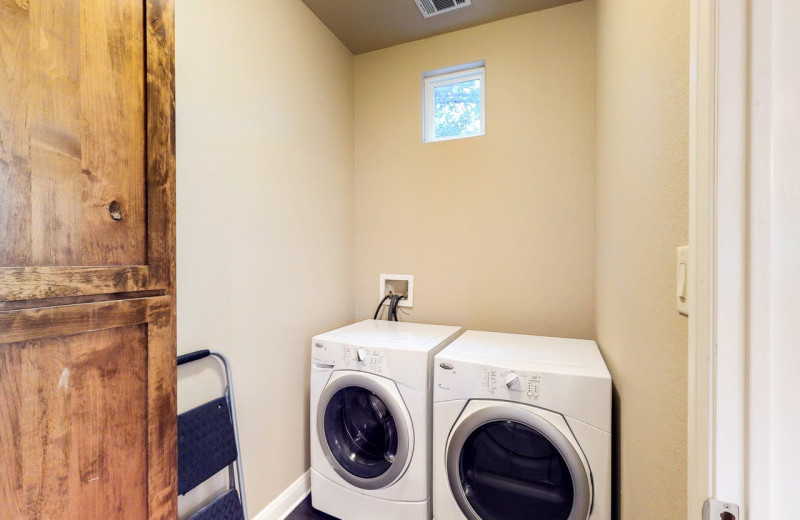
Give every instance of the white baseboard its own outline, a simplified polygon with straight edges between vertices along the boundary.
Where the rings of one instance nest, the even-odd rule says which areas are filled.
[[[302,475],[265,508],[252,519],[255,520],[283,520],[294,510],[296,506],[306,498],[310,492],[310,471],[307,471]]]

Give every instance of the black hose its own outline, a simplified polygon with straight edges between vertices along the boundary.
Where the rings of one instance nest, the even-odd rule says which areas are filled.
[[[385,301],[391,297],[393,296],[390,294],[384,297],[379,304],[376,309],[373,319],[377,319],[380,312],[381,308]]]
[[[397,302],[398,304],[400,297],[397,295],[393,295],[392,298],[390,306],[390,310],[388,319],[391,321],[394,320],[394,321],[398,321],[396,311]]]
[[[397,295],[397,297],[391,309],[392,314],[390,315],[393,317],[394,321],[399,321],[398,316],[398,311],[399,303],[403,300],[408,298],[405,296]]]

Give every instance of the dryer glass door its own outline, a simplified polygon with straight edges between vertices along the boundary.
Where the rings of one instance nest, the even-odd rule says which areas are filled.
[[[565,460],[551,442],[530,427],[513,421],[496,421],[481,426],[468,437],[461,452],[459,472],[466,497],[481,519],[490,520],[520,519],[531,520],[565,520],[569,518],[572,508],[574,492],[571,476]]]
[[[452,431],[447,453],[447,467],[448,477],[455,499],[465,516],[470,520],[587,520],[591,506],[591,493],[589,476],[578,452],[570,442],[555,426],[539,416],[517,407],[491,406],[471,414]]]
[[[374,479],[386,473],[395,461],[398,445],[398,433],[394,417],[384,401],[376,394],[362,387],[350,386],[340,390],[333,395],[325,409],[324,428],[331,454],[348,473],[363,479]]]

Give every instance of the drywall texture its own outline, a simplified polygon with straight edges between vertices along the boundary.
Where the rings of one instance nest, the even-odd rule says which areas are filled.
[[[213,0],[178,0],[177,7],[178,315],[178,350],[183,353],[199,347],[212,347],[229,355],[235,376],[250,518],[259,512],[308,468],[308,356],[311,335],[350,322],[353,317],[353,56],[299,0],[239,0],[221,5]],[[185,410],[213,392],[218,374],[209,362],[179,373],[179,408]]]
[[[688,242],[688,140],[689,0],[597,0],[597,32],[595,148],[596,316],[597,338],[615,382],[618,496],[616,505],[623,520],[685,517],[686,495],[687,345],[687,318],[678,315],[675,306],[675,247]]]
[[[407,320],[460,325],[467,328],[588,338],[593,337],[593,152],[594,2],[588,1],[533,13],[357,56],[355,64],[356,174],[355,216],[356,312],[358,318],[370,317],[377,305],[379,273],[415,274],[415,306]],[[486,61],[486,136],[433,143],[421,142],[421,84],[423,72],[477,60]]]

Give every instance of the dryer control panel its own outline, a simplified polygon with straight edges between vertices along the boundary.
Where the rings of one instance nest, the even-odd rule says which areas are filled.
[[[483,391],[493,396],[533,403],[538,401],[542,394],[542,375],[538,373],[515,371],[503,368],[487,367],[482,370],[482,375],[479,385]]]
[[[444,400],[462,398],[495,399],[515,401],[545,407],[558,395],[548,393],[549,386],[544,384],[553,374],[512,369],[507,367],[480,365],[438,359],[435,368],[434,398]]]
[[[611,402],[611,379],[565,373],[563,367],[546,367],[527,367],[523,369],[519,364],[507,366],[468,361],[438,355],[435,359],[433,394],[434,403],[459,400],[481,399],[503,401],[512,401],[545,409],[594,425],[610,432],[610,414],[607,407],[595,404]]]

